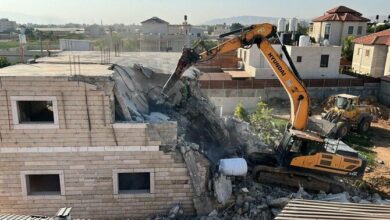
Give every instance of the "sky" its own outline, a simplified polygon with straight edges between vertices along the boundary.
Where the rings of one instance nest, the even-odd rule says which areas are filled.
[[[295,17],[305,19],[309,19],[320,16],[327,10],[340,5],[344,5],[360,12],[366,17],[375,16],[376,14],[387,15],[390,13],[390,0],[288,0],[174,0],[0,0],[0,17],[6,17],[19,23],[40,23],[45,24],[82,23],[91,24],[96,23],[111,24],[115,23],[136,24],[153,16],[157,16],[167,21],[172,24],[182,23],[184,14],[188,15],[188,21],[192,24],[201,24],[209,20],[217,18],[223,18],[248,15],[253,16],[276,17]]]

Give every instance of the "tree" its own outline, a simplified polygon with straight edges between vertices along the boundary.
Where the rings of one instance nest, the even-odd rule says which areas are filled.
[[[388,29],[390,29],[390,24],[388,23],[376,26],[378,25],[374,23],[375,24],[373,24],[369,26],[368,25],[367,32],[368,33],[373,33],[382,31]]]
[[[6,67],[11,65],[11,64],[6,57],[4,57],[0,56],[0,68]]]
[[[304,35],[308,35],[309,29],[309,28],[306,22],[300,22],[302,23],[298,23],[297,34]]]
[[[238,23],[232,23],[231,27],[230,28],[231,31],[243,28],[244,26],[242,24]]]
[[[248,119],[248,114],[244,107],[243,106],[241,102],[236,106],[234,114],[235,117],[244,121],[248,121],[249,117]]]
[[[267,104],[261,101],[257,103],[256,111],[252,114],[250,116],[250,123],[254,131],[260,135],[266,142],[270,142],[271,141],[273,136],[274,136],[273,129],[274,129],[274,125],[272,121],[272,113],[273,109],[269,108]]]
[[[353,36],[349,36],[344,39],[342,47],[342,57],[346,58],[347,60],[352,61],[353,55],[353,48],[354,46],[352,41],[354,38]]]

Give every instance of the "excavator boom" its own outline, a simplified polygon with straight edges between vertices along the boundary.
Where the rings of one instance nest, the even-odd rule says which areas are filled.
[[[289,97],[291,105],[291,113],[290,122],[279,145],[275,150],[275,154],[279,166],[286,168],[282,170],[258,165],[254,170],[255,179],[262,183],[264,175],[276,176],[281,184],[285,182],[281,176],[285,177],[291,175],[300,176],[302,182],[305,177],[315,178],[319,182],[325,183],[331,188],[332,184],[337,184],[331,181],[324,181],[322,177],[312,174],[317,172],[322,174],[360,177],[363,175],[366,162],[354,151],[344,144],[344,150],[339,150],[335,147],[333,152],[329,152],[326,141],[316,133],[309,131],[308,126],[310,106],[310,97],[287,51],[286,47],[282,44],[282,50],[289,65],[282,59],[280,54],[274,49],[268,39],[276,34],[276,27],[270,24],[258,24],[247,27],[240,30],[230,32],[223,35],[238,34],[218,45],[217,46],[199,53],[196,52],[196,48],[190,49],[184,49],[182,55],[174,72],[164,86],[161,93],[169,97],[170,91],[186,70],[194,64],[214,58],[217,55],[233,51],[241,47],[246,48],[256,45],[266,58]],[[307,170],[310,172],[289,171],[290,168]]]

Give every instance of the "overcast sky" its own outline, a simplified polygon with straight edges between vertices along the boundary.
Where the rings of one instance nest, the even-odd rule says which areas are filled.
[[[390,0],[384,0],[285,0],[0,0],[0,17],[7,17],[20,23],[67,23],[71,22],[80,23],[100,23],[102,19],[104,24],[120,23],[129,24],[139,24],[140,22],[153,16],[157,16],[173,24],[182,22],[184,13],[188,15],[189,22],[193,24],[201,24],[206,21],[216,18],[221,18],[246,15],[276,17],[286,17],[309,18],[320,16],[327,10],[340,5],[344,5],[360,12],[366,17],[373,16],[377,14],[386,15],[390,13]]]

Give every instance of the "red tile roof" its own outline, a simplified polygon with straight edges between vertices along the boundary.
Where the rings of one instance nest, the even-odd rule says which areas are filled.
[[[331,14],[334,13],[350,13],[355,14],[359,16],[363,15],[362,14],[354,10],[344,6],[339,6],[337,7],[336,7],[327,11],[327,13]]]
[[[340,6],[338,7],[337,7],[327,11],[325,15],[316,18],[312,20],[313,22],[330,21],[354,21],[367,22],[370,20],[361,16],[362,14],[354,10],[344,6]]]
[[[375,45],[389,45],[390,47],[390,29],[389,29],[382,31],[364,36],[354,39],[353,42],[358,44]]]

